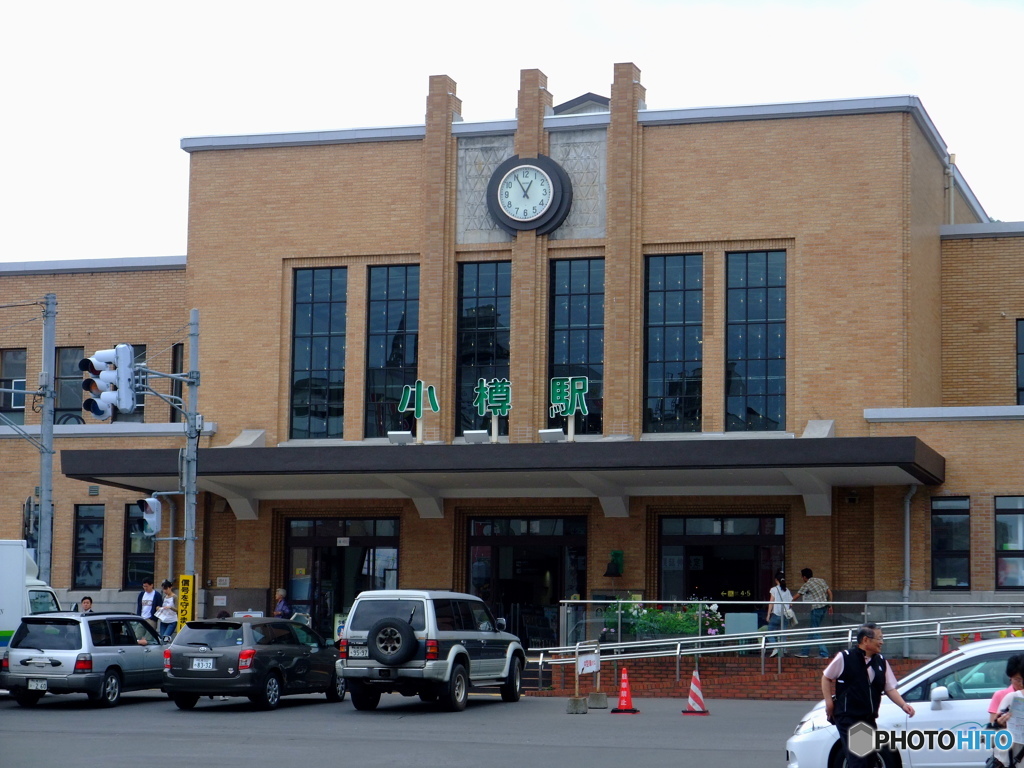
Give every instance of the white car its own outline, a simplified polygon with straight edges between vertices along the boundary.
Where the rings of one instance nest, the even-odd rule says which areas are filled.
[[[988,705],[994,693],[1010,686],[1005,671],[1007,659],[1014,654],[1024,654],[1024,638],[1011,637],[970,643],[925,665],[898,682],[898,689],[903,698],[914,706],[915,716],[910,718],[883,694],[877,722],[879,730],[941,730],[962,731],[984,729],[988,722]],[[845,757],[836,727],[826,720],[824,705],[822,700],[803,717],[786,746],[787,768],[845,768]],[[930,750],[926,741],[924,748],[917,750],[900,749],[879,763],[887,768],[975,767],[984,765],[991,750],[982,747],[941,750],[937,744]]]

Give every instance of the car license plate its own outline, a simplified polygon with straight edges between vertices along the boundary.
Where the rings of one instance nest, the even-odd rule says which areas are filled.
[[[214,670],[214,660],[211,658],[193,658],[191,668],[194,670]]]
[[[349,658],[368,658],[368,648],[365,646],[349,646]]]
[[[47,680],[43,679],[28,679],[28,690],[37,690],[46,691],[48,686],[47,685]]]

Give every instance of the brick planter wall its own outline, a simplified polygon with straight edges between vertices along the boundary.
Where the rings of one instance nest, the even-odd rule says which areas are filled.
[[[699,674],[704,699],[761,699],[816,700],[821,698],[820,679],[826,660],[814,658],[786,658],[782,660],[782,673],[777,672],[777,659],[765,659],[765,671],[762,676],[759,657],[709,656],[700,659]],[[679,660],[679,681],[676,680],[676,660],[672,658],[626,660],[618,663],[618,675],[627,670],[632,697],[676,697],[684,699],[688,696],[694,665],[692,657]],[[545,668],[545,680],[552,687],[545,690],[526,690],[529,696],[569,697],[575,693],[572,665]],[[617,697],[619,679],[616,675],[614,662],[604,657],[602,661],[601,686],[611,701]],[[891,661],[896,678],[900,678],[924,664],[925,660],[899,659]],[[580,677],[580,693],[586,695],[594,690],[596,676],[588,674]]]

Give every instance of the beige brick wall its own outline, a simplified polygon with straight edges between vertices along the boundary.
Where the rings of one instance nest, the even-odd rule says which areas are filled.
[[[946,240],[942,246],[942,332],[943,406],[1012,405],[1016,403],[1016,321],[1024,316],[1024,238],[987,238],[972,240]]]
[[[1014,319],[1024,316],[1023,243],[1016,239],[939,242],[945,215],[943,166],[910,115],[896,113],[646,127],[636,122],[636,107],[646,97],[636,66],[614,67],[608,144],[607,237],[556,242],[524,232],[512,244],[455,245],[456,152],[450,124],[462,108],[451,78],[431,77],[426,96],[426,131],[424,140],[198,152],[191,154],[188,271],[106,273],[0,278],[5,300],[12,303],[55,291],[60,302],[57,343],[95,349],[123,341],[148,344],[151,359],[183,336],[189,307],[200,308],[200,411],[220,428],[209,444],[223,447],[245,429],[266,429],[267,446],[288,439],[293,269],[345,265],[349,275],[345,438],[363,438],[367,268],[382,264],[420,264],[420,374],[438,388],[443,412],[426,420],[427,439],[450,440],[454,432],[455,294],[459,261],[512,260],[512,367],[516,389],[510,440],[531,443],[545,422],[549,272],[552,258],[606,258],[605,433],[641,437],[644,254],[704,253],[704,430],[725,429],[725,254],[733,250],[784,249],[788,255],[787,430],[800,433],[808,419],[834,419],[840,436],[915,434],[948,458],[945,486],[919,491],[913,502],[913,589],[927,588],[930,579],[928,495],[945,492],[972,496],[972,576],[981,590],[992,583],[991,496],[1019,491],[1020,423],[867,424],[864,407],[1011,404],[1014,384]],[[656,590],[656,517],[664,507],[686,514],[782,509],[787,522],[787,572],[808,566],[838,589],[899,589],[902,576],[902,487],[859,490],[856,505],[838,488],[832,517],[807,517],[800,497],[633,498],[628,519],[606,518],[595,500],[496,499],[444,504],[444,519],[421,519],[410,502],[262,501],[258,521],[239,521],[204,496],[201,506],[200,583],[228,575],[234,588],[260,590],[283,583],[285,523],[294,516],[400,515],[402,586],[465,587],[464,520],[481,509],[494,514],[585,514],[588,519],[588,591],[618,588]],[[70,584],[73,504],[107,504],[105,587],[119,586],[124,507],[136,494],[105,487],[89,498],[85,484],[56,477],[54,584]],[[33,491],[38,456],[26,442],[0,440],[0,490],[8,500],[0,515],[0,537],[19,534],[20,502]],[[554,99],[542,72],[525,70],[517,96],[516,153],[527,156],[548,150],[543,119]],[[29,348],[29,380],[37,373],[40,325],[15,326],[6,321],[1,345]],[[179,438],[59,440],[63,447],[178,447]],[[618,585],[602,576],[610,549],[625,550],[627,577]],[[128,311],[115,316],[106,309],[110,297],[126,295]],[[166,544],[157,551],[157,574],[167,567]],[[971,218],[960,198],[956,220]]]

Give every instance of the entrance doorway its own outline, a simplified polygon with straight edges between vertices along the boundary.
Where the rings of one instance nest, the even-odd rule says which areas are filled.
[[[295,612],[308,614],[315,629],[327,638],[335,640],[358,592],[369,589],[393,589],[398,587],[398,521],[394,519],[332,519],[328,520],[290,520],[287,542],[286,566],[288,599]]]
[[[773,574],[784,566],[784,516],[746,516],[742,517],[664,517],[660,522],[659,600],[685,600],[696,597],[722,601],[766,601],[773,583]],[[722,612],[754,610],[750,606],[721,605]],[[763,605],[756,610],[763,614]]]
[[[510,631],[518,635],[528,649],[558,645],[558,601],[576,596],[583,598],[586,584],[586,518],[543,518],[473,518],[469,522],[467,591],[484,599],[497,615],[505,617]]]

